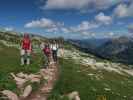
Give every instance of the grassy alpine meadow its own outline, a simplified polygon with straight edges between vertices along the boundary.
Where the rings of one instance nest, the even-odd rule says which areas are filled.
[[[74,61],[70,59],[60,59],[60,75],[59,79],[55,85],[55,86],[49,98],[49,100],[68,100],[65,96],[63,97],[64,94],[67,94],[72,92],[73,91],[78,91],[80,96],[81,100],[132,100],[133,90],[133,79],[132,77],[120,75],[114,72],[109,72],[102,70],[94,70],[89,67],[90,66],[85,66],[78,64],[74,63]]]
[[[10,74],[10,73],[14,72],[13,73],[25,72],[23,73],[35,73],[39,71],[41,64],[42,56],[39,52],[38,54],[36,53],[32,54],[32,64],[28,66],[21,66],[20,63],[20,53],[19,49],[17,49],[12,47],[8,47],[4,46],[1,42],[0,45],[0,91],[3,90],[7,89],[13,91],[17,93],[18,92],[15,82],[14,83],[13,79]]]

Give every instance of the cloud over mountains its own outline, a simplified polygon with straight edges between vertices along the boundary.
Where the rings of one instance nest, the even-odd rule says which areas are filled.
[[[43,4],[43,9],[76,9],[74,10],[88,9],[88,10],[91,9],[91,10],[94,9],[106,9],[116,4],[117,4],[123,0],[47,0],[45,4],[44,6]]]

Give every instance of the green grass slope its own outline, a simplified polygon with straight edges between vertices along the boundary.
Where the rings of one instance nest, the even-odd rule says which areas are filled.
[[[106,100],[132,100],[133,94],[133,77],[124,76],[109,72],[103,71],[102,72],[93,70],[90,68],[87,69],[89,70],[84,71],[85,67],[75,63],[71,60],[70,59],[68,60],[60,59],[60,66],[61,64],[60,71],[60,77],[56,84],[50,97],[49,96],[49,100],[63,100],[59,98],[61,96],[65,94],[70,93],[73,91],[78,91],[82,100],[99,100],[98,98],[102,96],[106,96]],[[102,79],[97,79],[97,77],[93,76],[89,76],[89,74],[93,74],[91,73],[99,75],[105,77]],[[107,90],[110,89],[112,90]],[[62,99],[64,100],[66,99]]]
[[[69,100],[66,98],[62,98],[63,95],[70,93],[74,91],[78,91],[81,98],[81,100],[133,100],[133,76],[129,75],[125,75],[114,72],[110,72],[106,70],[102,69],[98,69],[94,70],[91,66],[82,65],[80,62],[81,60],[76,61],[70,57],[70,59],[68,56],[68,59],[60,58],[59,60],[60,68],[59,66],[60,72],[59,79],[56,83],[54,88],[50,95],[48,100]],[[94,57],[92,58],[97,60],[95,61],[105,62],[105,61],[96,57],[91,56],[93,55],[88,55],[88,57]],[[69,48],[70,51],[74,52],[74,48],[72,46],[68,46],[67,44],[67,49]],[[87,57],[85,54],[85,56],[81,54],[82,56]],[[105,97],[107,99],[105,99],[101,97]],[[69,47],[72,47],[71,50]],[[76,52],[75,54],[77,54]]]
[[[22,72],[27,73],[34,73],[38,72],[40,68],[41,60],[42,56],[40,54],[36,54],[32,55],[32,64],[28,66],[21,66],[20,63],[20,51],[17,49],[12,47],[8,47],[4,46],[1,42],[0,45],[0,91],[6,89],[13,90],[11,91],[17,92],[16,84],[15,83],[10,75],[11,72],[16,73]]]

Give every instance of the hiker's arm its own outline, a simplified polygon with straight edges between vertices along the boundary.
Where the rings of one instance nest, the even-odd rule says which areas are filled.
[[[30,48],[29,49],[31,54],[32,50],[32,44],[30,42]]]

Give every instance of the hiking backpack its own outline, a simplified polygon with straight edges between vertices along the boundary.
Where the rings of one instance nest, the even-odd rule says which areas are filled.
[[[49,55],[50,53],[50,48],[49,47],[45,47],[44,50],[43,50],[46,55]]]

